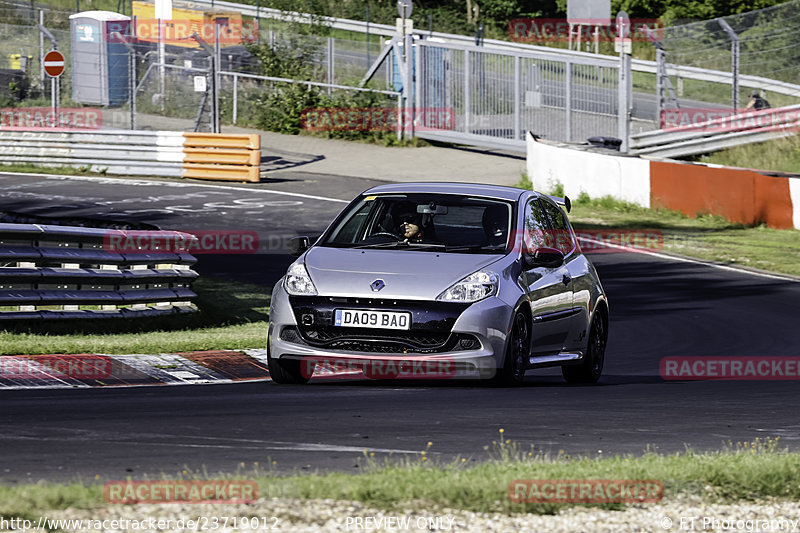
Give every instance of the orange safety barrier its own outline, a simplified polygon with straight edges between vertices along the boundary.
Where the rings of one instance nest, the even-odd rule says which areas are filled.
[[[689,216],[707,213],[723,216],[729,220],[746,224],[766,223],[770,227],[781,229],[793,228],[793,210],[787,178],[771,177],[749,170],[681,163],[650,161],[650,186],[651,206],[678,210]]]
[[[183,149],[184,156],[183,163],[183,177],[201,179],[256,182],[260,181],[260,134],[223,134],[187,132],[183,134],[184,138]]]

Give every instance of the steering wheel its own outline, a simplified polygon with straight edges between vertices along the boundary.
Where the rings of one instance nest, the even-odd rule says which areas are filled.
[[[391,237],[399,241],[403,240],[401,237],[393,233],[387,231],[382,231],[369,236],[372,237],[386,236]]]

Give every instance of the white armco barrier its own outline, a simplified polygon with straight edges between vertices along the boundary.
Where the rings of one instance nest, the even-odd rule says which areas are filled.
[[[568,149],[567,145],[536,140],[529,132],[527,138],[527,172],[535,190],[550,192],[559,184],[563,185],[565,195],[575,198],[583,191],[593,198],[609,196],[645,207],[650,207],[650,192],[649,161],[634,157],[611,156],[600,153],[573,149]]]
[[[157,131],[105,130],[84,131],[44,129],[32,130],[0,129],[0,171],[3,164],[28,163],[41,166],[67,166],[97,172],[122,175],[139,175],[219,180],[256,182],[260,180],[260,136],[256,134],[235,134]]]
[[[124,175],[183,176],[184,139],[183,132],[161,131],[99,130],[93,131],[49,131],[45,129],[34,131],[5,130],[0,130],[0,142],[3,146],[0,156],[0,163],[29,163],[44,166],[61,166],[84,167],[90,171]]]

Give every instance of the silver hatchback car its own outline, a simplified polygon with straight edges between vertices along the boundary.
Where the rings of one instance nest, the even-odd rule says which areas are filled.
[[[521,385],[527,369],[560,366],[567,382],[595,383],[602,374],[608,330],[608,303],[594,266],[583,254],[561,204],[569,211],[569,201],[518,188],[473,184],[411,183],[375,186],[355,198],[312,245],[307,236],[294,239],[289,252],[298,257],[273,289],[268,337],[268,362],[272,380],[277,383],[304,383],[320,368],[363,374],[369,377],[411,378],[479,377],[510,385]]]

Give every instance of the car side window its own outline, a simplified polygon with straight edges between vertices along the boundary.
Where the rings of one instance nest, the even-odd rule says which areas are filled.
[[[547,246],[547,237],[548,227],[542,207],[537,199],[532,199],[527,203],[524,213],[524,229],[523,236],[526,247],[531,253],[538,248]]]
[[[560,208],[548,201],[542,199],[542,203],[551,227],[553,231],[549,235],[549,246],[558,249],[566,255],[570,253],[575,247],[571,231],[565,215]]]

